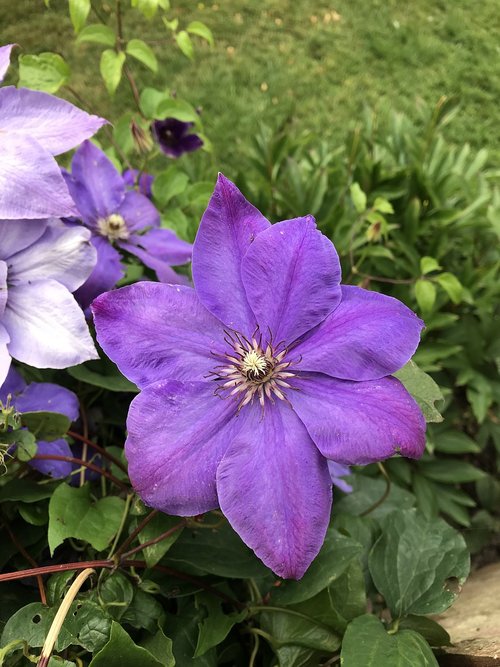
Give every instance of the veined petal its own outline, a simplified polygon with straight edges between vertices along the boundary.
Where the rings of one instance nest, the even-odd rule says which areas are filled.
[[[139,246],[128,242],[122,241],[118,243],[121,249],[125,250],[139,259],[146,266],[154,270],[159,281],[173,285],[188,285],[190,280],[184,275],[178,274],[171,268],[170,264],[161,259]],[[137,237],[133,237],[135,242]]]
[[[29,465],[43,474],[50,476],[56,479],[67,477],[71,474],[74,465],[70,462],[54,460],[41,460],[33,459],[28,462]],[[58,439],[50,442],[42,441],[37,441],[37,454],[44,455],[54,455],[72,457],[73,454],[69,445],[65,439]]]
[[[93,235],[91,239],[91,243],[97,252],[97,261],[90,275],[83,285],[77,289],[74,295],[76,299],[83,309],[86,310],[95,298],[101,294],[112,289],[124,275],[124,270],[121,260],[121,255],[110,243],[105,237]]]
[[[333,245],[317,228],[312,216],[279,222],[257,236],[242,260],[241,273],[248,300],[262,332],[269,330],[273,333],[275,340],[290,343],[320,323],[335,309],[341,298],[340,282],[341,272],[338,256]]]
[[[10,340],[8,333],[1,323],[0,326],[0,387],[7,377],[11,363],[11,356],[8,349],[8,344]]]
[[[162,260],[172,266],[180,265],[188,263],[191,259],[193,245],[179,238],[172,230],[161,228],[159,229],[152,229],[146,233],[141,235],[134,234],[130,239],[130,244],[139,245],[149,254]]]
[[[84,221],[90,226],[95,226],[99,218],[103,219],[116,212],[125,195],[126,187],[120,174],[103,151],[89,141],[85,141],[76,151],[72,161],[72,169],[71,174],[66,174],[66,183]]]
[[[349,466],[344,465],[328,460],[328,468],[333,485],[341,489],[345,493],[350,493],[353,489],[351,485],[344,478],[350,476],[351,472]]]
[[[18,395],[23,392],[27,385],[24,379],[16,369],[11,365],[4,382],[0,386],[0,401],[5,404],[8,395],[10,394],[13,399],[15,405],[17,396]],[[0,329],[1,331],[1,324]]]
[[[248,406],[241,411],[241,416],[247,415],[240,431],[232,441],[217,470],[217,490],[221,509],[235,530],[260,559],[277,574],[285,578],[300,579],[318,552],[323,542],[330,516],[332,494],[330,477],[326,461],[319,453],[303,425],[288,405],[279,402],[266,408],[264,418],[257,406]]]
[[[233,402],[215,397],[209,382],[191,382],[165,381],[148,386],[133,401],[130,407],[127,423],[128,435],[125,448],[130,478],[135,489],[146,504],[170,514],[185,516],[195,515],[217,508],[218,504],[215,480],[217,467],[228,445],[239,430],[242,420],[235,414],[236,408]]]
[[[118,366],[124,375],[139,386],[143,387],[163,379],[202,380],[219,362],[211,353],[223,353],[225,349],[221,324],[202,305],[192,288],[148,282],[140,282],[102,295],[95,300],[92,306],[98,341],[106,353]]]
[[[8,44],[0,47],[0,82],[3,80],[8,69],[10,64],[10,57],[12,48],[16,45],[12,44]]]
[[[68,226],[59,220],[51,220],[43,236],[34,243],[10,258],[9,282],[11,285],[32,282],[49,278],[56,280],[72,292],[82,285],[91,273],[96,263],[97,255],[96,250],[90,242],[90,231],[82,226]]]
[[[241,276],[241,260],[258,234],[271,225],[258,210],[248,202],[232,182],[220,174],[216,186],[200,224],[193,248],[193,279],[197,293],[204,306],[223,323],[232,328],[250,334],[255,328],[256,320],[248,303]]]
[[[0,127],[0,141],[2,158],[0,162],[0,219],[28,219],[56,217],[70,217],[78,214],[58,165],[50,153],[31,137],[5,131]],[[5,88],[0,90],[0,108],[2,103],[1,94]]]
[[[397,299],[378,293],[351,286],[342,286],[342,300],[339,306],[315,329],[294,348],[294,354],[301,356],[300,370],[321,372],[337,378],[362,381],[376,379],[392,374],[403,366],[412,356],[417,348],[424,323],[413,312]]]
[[[53,280],[44,280],[27,284],[19,285],[9,288],[9,298],[3,318],[3,323],[11,339],[8,347],[10,355],[22,362],[38,368],[66,368],[98,357],[83,314],[74,298],[64,286]]]
[[[107,122],[105,119],[90,115],[64,100],[43,92],[9,86],[0,89],[0,131],[10,134],[15,132],[34,139],[47,151],[54,155],[68,151],[97,132],[99,128]]]
[[[419,458],[425,449],[425,420],[417,404],[399,381],[391,376],[372,381],[358,382],[339,380],[320,374],[294,378],[294,387],[300,391],[290,391],[288,397],[314,442],[325,457],[339,463],[349,465],[364,465],[385,459],[397,453],[410,458]]]
[[[134,191],[127,191],[122,201],[116,210],[116,213],[122,216],[125,221],[127,229],[131,233],[150,227],[158,227],[160,223],[160,214],[154,205],[146,196]]]
[[[48,220],[0,220],[0,259],[5,260],[9,258],[37,241],[44,233],[48,224]]]
[[[72,422],[77,420],[79,415],[79,403],[76,394],[64,387],[51,383],[41,383],[33,382],[28,385],[17,398],[15,402],[16,409],[21,412],[44,411],[52,412],[64,415]]]
[[[7,294],[8,290],[7,283],[7,265],[4,261],[0,260],[0,318],[4,312],[7,299]]]

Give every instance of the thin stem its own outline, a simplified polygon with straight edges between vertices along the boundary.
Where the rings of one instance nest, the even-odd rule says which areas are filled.
[[[117,546],[125,525],[133,496],[133,493],[129,493],[126,498],[124,510],[122,514],[120,525],[116,534],[107,559],[111,559],[115,550]]]
[[[91,447],[98,452],[103,457],[107,459],[121,470],[126,474],[128,474],[128,471],[125,465],[101,446],[84,436],[75,432],[71,430],[67,432],[67,435],[86,444]]]
[[[249,663],[249,667],[254,667],[256,658],[259,650],[260,644],[260,638],[258,634],[253,634],[254,644],[250,658]]]
[[[129,487],[112,475],[112,474],[96,465],[78,458],[59,455],[46,455],[36,454],[32,460],[46,460],[63,461],[83,466],[107,478],[122,490],[128,493],[129,491]]]
[[[11,540],[18,550],[23,556],[27,561],[30,564],[35,568],[39,567],[36,562],[26,550],[22,544],[18,539],[7,522],[4,522],[4,526]],[[37,579],[37,584],[39,589],[40,597],[41,601],[44,606],[48,604],[47,603],[46,594],[42,576],[38,574]]]
[[[122,553],[124,553],[127,548],[150,521],[158,514],[158,510],[152,510],[139,524],[125,540],[122,544],[117,550],[115,558],[120,557]]]
[[[67,563],[45,566],[41,566],[36,568],[7,573],[0,574],[0,582],[10,581],[56,573],[58,572],[74,570],[83,570],[89,567],[96,568],[113,568],[115,565],[114,561],[110,560],[97,560],[93,561],[87,561]]]
[[[386,487],[381,497],[373,504],[366,510],[359,515],[362,517],[366,516],[372,512],[376,509],[385,501],[389,494],[391,489],[391,481],[386,469],[381,462],[378,462],[378,466],[386,482]]]
[[[83,435],[84,439],[82,439],[82,453],[81,458],[86,461],[88,457],[88,422],[85,409],[81,400],[80,401],[80,414],[83,426]],[[80,471],[80,488],[85,484],[85,469],[83,466]]]
[[[143,550],[148,547],[158,543],[169,537],[174,534],[181,529],[185,527],[187,523],[186,519],[182,519],[180,522],[168,530],[156,537],[135,547],[132,549],[122,554],[121,558],[126,559],[131,556],[138,552]]]

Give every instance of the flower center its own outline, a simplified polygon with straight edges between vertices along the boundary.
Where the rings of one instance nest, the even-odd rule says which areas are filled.
[[[288,370],[292,362],[286,360],[288,350],[280,344],[275,347],[271,340],[267,345],[263,345],[261,336],[254,335],[250,340],[237,332],[226,332],[225,340],[229,347],[229,351],[223,355],[213,354],[222,360],[222,364],[218,366],[209,374],[218,384],[215,394],[223,398],[236,398],[239,402],[238,409],[258,398],[260,405],[264,408],[267,399],[273,403],[275,397],[286,402],[285,390],[294,388],[288,381],[296,375]]]
[[[107,237],[109,241],[124,240],[128,239],[130,235],[124,219],[120,214],[112,214],[105,218],[99,218],[97,222],[99,232],[103,236]]]

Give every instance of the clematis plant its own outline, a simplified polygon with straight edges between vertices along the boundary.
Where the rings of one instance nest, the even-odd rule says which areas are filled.
[[[163,153],[172,158],[179,158],[185,153],[196,151],[203,146],[203,140],[197,134],[190,132],[193,126],[193,122],[184,122],[174,118],[164,118],[166,119],[153,121],[151,128],[152,135]]]
[[[173,231],[159,228],[160,216],[154,205],[144,194],[128,189],[129,181],[124,179],[104,153],[91,142],[86,141],[76,150],[72,163],[72,174],[65,173],[66,182],[76,204],[83,224],[92,231],[92,242],[97,252],[97,263],[92,274],[75,295],[85,309],[97,295],[112,288],[123,275],[120,251],[125,251],[137,257],[147,266],[153,269],[160,280],[171,283],[183,282],[183,278],[170,267],[187,263],[191,257],[192,245],[177,237]]]
[[[399,300],[356,287],[340,285],[341,271],[335,247],[318,229],[309,215],[271,225],[224,176],[220,175],[197,235],[193,251],[193,288],[142,282],[101,296],[92,304],[98,339],[105,352],[141,390],[129,408],[126,450],[131,481],[145,503],[173,515],[195,515],[220,507],[241,538],[279,576],[300,579],[321,547],[330,518],[332,487],[328,461],[344,465],[365,464],[398,454],[414,458],[422,454],[425,442],[425,421],[415,401],[393,374],[409,360],[418,344],[423,322]]]
[[[88,277],[94,268],[96,257],[95,251],[89,242],[90,234],[86,229],[77,227],[69,228],[58,219],[46,220],[0,220],[0,385],[4,382],[10,366],[12,357],[24,363],[40,368],[64,368],[98,357],[83,314],[72,294]]]
[[[53,157],[67,151],[94,134],[107,121],[96,116],[90,115],[68,102],[43,92],[8,86],[0,89],[0,147],[2,158],[0,165],[0,219],[34,219],[74,215],[76,210],[57,163]],[[13,44],[0,47],[0,83],[8,68]]]

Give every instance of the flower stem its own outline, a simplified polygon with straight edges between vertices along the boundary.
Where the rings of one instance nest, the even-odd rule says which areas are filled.
[[[381,497],[372,505],[366,510],[359,515],[362,517],[366,516],[372,512],[380,506],[387,498],[390,492],[391,488],[391,481],[386,469],[381,462],[378,462],[378,466],[386,482],[386,487]]]
[[[118,467],[123,472],[127,474],[128,472],[126,467],[124,464],[102,447],[96,443],[80,434],[70,430],[66,433],[70,437],[88,445],[98,452],[104,458],[105,458]]]
[[[121,557],[121,555],[134,540],[137,536],[152,519],[158,514],[158,510],[152,510],[139,524],[125,540],[122,544],[118,549],[116,553],[115,558]]]
[[[129,493],[129,487],[106,470],[103,469],[96,465],[82,459],[59,455],[38,454],[34,456],[32,460],[46,460],[63,461],[83,466],[107,478],[123,491]]]

